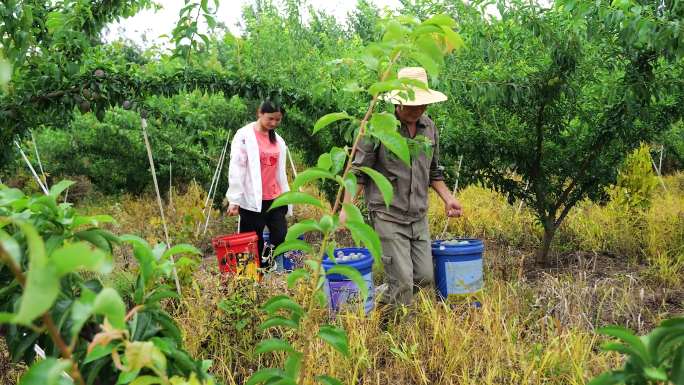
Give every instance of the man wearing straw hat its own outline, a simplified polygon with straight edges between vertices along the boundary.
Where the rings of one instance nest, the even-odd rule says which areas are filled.
[[[370,140],[361,140],[352,165],[358,167],[364,166],[373,168],[382,174],[392,183],[394,194],[391,204],[387,207],[377,186],[363,174],[357,174],[360,192],[364,192],[373,225],[381,240],[383,254],[382,258],[385,274],[386,290],[380,300],[388,305],[409,305],[413,300],[413,293],[419,288],[434,288],[434,272],[427,216],[428,200],[428,187],[432,187],[444,201],[447,217],[461,216],[462,206],[453,196],[446,185],[439,161],[439,144],[438,131],[431,119],[424,115],[427,105],[448,100],[443,93],[429,89],[426,71],[420,67],[408,67],[400,70],[397,77],[416,80],[425,84],[425,88],[414,88],[413,99],[404,92],[395,91],[385,95],[384,99],[395,105],[395,115],[401,123],[399,133],[410,141],[419,139],[430,144],[431,150],[412,155],[410,167],[381,144],[376,147]],[[351,202],[351,197],[347,194],[344,201]],[[347,219],[343,212],[340,217],[343,222]]]

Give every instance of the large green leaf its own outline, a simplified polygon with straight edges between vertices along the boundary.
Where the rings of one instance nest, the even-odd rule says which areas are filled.
[[[598,333],[610,336],[617,338],[626,343],[636,352],[641,360],[645,363],[650,362],[649,354],[646,347],[643,342],[638,336],[634,335],[632,331],[626,328],[619,326],[612,325],[598,329]]]
[[[283,378],[285,376],[285,372],[283,370],[276,368],[265,368],[257,371],[253,373],[245,384],[246,385],[256,385],[266,383],[272,383],[272,380],[277,379]]]
[[[330,173],[330,172],[323,169],[317,168],[310,168],[304,171],[303,171],[297,175],[291,186],[292,190],[299,190],[300,187],[312,181],[320,179],[330,179],[335,180],[334,174]]]
[[[342,207],[347,217],[348,221],[364,223],[364,218],[361,212],[357,207],[353,205],[348,203],[343,203]]]
[[[29,269],[36,267],[43,267],[47,265],[48,261],[43,240],[33,226],[24,222],[17,221],[16,223],[24,234],[28,245],[29,259],[30,262]]]
[[[322,153],[318,158],[317,162],[316,167],[323,170],[328,171],[331,169],[332,165],[332,158],[330,154],[330,153],[325,152],[327,153]]]
[[[345,276],[351,280],[360,289],[361,298],[365,301],[369,294],[369,289],[366,282],[361,274],[357,269],[347,265],[338,264],[335,265],[326,272],[327,275],[338,274]]]
[[[459,34],[454,31],[451,27],[446,26],[442,26],[443,31],[445,37],[447,41],[455,50],[459,50],[464,48],[465,44],[463,40]]]
[[[436,42],[434,37],[429,35],[423,35],[417,39],[416,43],[421,52],[422,52],[428,56],[434,61],[440,65],[440,66],[444,64],[443,52]]]
[[[377,171],[369,167],[363,167],[357,168],[369,176],[376,185],[380,191],[383,197],[383,200],[388,208],[393,198],[393,187],[391,183],[384,175]]]
[[[311,246],[307,242],[297,239],[293,239],[291,240],[287,240],[283,243],[278,246],[273,253],[275,255],[279,255],[284,253],[288,251],[301,251],[307,254],[313,254],[313,250]]]
[[[334,175],[338,173],[344,169],[347,159],[347,153],[344,149],[337,147],[333,147],[330,152],[332,163],[332,167],[331,171]]]
[[[292,204],[305,204],[312,205],[317,207],[324,208],[323,203],[317,198],[307,193],[300,192],[296,191],[288,191],[275,199],[271,206],[269,210],[273,210],[275,208]]]
[[[180,244],[174,246],[167,250],[162,254],[161,259],[167,259],[171,256],[182,253],[185,254],[202,255],[202,252],[194,246],[187,244]]]
[[[65,190],[74,184],[75,184],[75,182],[67,180],[63,180],[58,183],[52,186],[49,190],[49,196],[55,199]]]
[[[346,192],[347,193],[353,198],[356,196],[358,185],[357,177],[356,176],[353,172],[349,172],[344,179],[343,182]]]
[[[62,377],[65,371],[71,367],[71,360],[66,360],[58,359],[51,357],[45,359],[34,363],[29,369],[21,378],[18,385],[58,385],[62,384]]]
[[[110,355],[114,349],[116,343],[110,343],[106,345],[96,345],[87,355],[82,364],[86,364],[95,361],[99,359]]]
[[[259,327],[262,331],[274,327],[284,327],[294,329],[298,329],[299,326],[298,323],[291,319],[279,316],[272,316],[261,324]]]
[[[288,287],[293,290],[296,286],[297,282],[298,281],[302,279],[309,279],[310,275],[308,271],[302,268],[300,268],[293,271],[289,274],[288,273],[287,281]]]
[[[74,238],[81,240],[87,241],[96,247],[109,253],[113,252],[112,251],[110,241],[104,236],[104,232],[99,229],[89,229],[74,234]]]
[[[432,24],[452,28],[456,27],[456,22],[454,19],[447,15],[443,14],[438,14],[423,22],[423,24]]]
[[[292,378],[298,378],[301,367],[303,355],[298,352],[294,352],[289,355],[285,363],[284,367],[286,375]]]
[[[61,277],[68,273],[75,272],[79,270],[84,270],[103,274],[107,274],[112,271],[113,263],[111,256],[99,249],[92,248],[89,243],[83,242],[78,242],[63,246],[53,252],[50,258],[56,269],[58,276]]]
[[[318,336],[334,348],[345,356],[349,358],[350,354],[347,335],[345,331],[332,325],[322,325],[319,330]]]
[[[16,239],[12,237],[4,231],[0,230],[0,244],[5,251],[17,266],[21,266],[22,254],[22,250],[19,244]]]
[[[369,130],[370,135],[376,138],[389,150],[400,159],[409,167],[411,162],[410,157],[410,150],[405,137],[395,130],[394,131],[386,130]]]
[[[348,119],[354,119],[345,112],[337,112],[335,113],[331,113],[327,114],[320,118],[318,120],[315,124],[312,133],[315,134],[321,129],[336,121]]]
[[[300,236],[308,232],[317,231],[322,231],[317,221],[309,219],[308,220],[304,220],[293,225],[289,228],[286,237],[286,241],[289,241],[297,239]]]
[[[118,329],[125,329],[125,319],[126,311],[125,304],[116,290],[112,288],[104,288],[96,297],[93,306],[93,313],[102,315],[106,317],[112,326]]]
[[[13,322],[26,325],[30,324],[33,320],[40,316],[51,308],[59,293],[59,279],[55,268],[52,264],[41,267],[31,267],[28,272],[26,278],[26,286],[24,290],[18,312],[14,318]]]
[[[254,353],[256,354],[262,354],[271,352],[276,351],[280,351],[295,352],[294,348],[292,347],[290,343],[284,340],[276,338],[272,338],[261,341],[256,347]]]
[[[296,314],[303,314],[304,310],[301,306],[288,296],[286,295],[278,295],[269,299],[262,307],[263,310],[272,315],[282,309],[288,310]]]
[[[396,79],[388,80],[373,83],[368,89],[368,93],[375,96],[381,93],[389,92],[390,91],[399,89],[403,89],[404,87],[400,80]]]
[[[671,379],[674,384],[684,384],[684,344],[680,345],[678,350],[676,350],[672,361],[672,366]]]
[[[360,240],[369,250],[376,261],[380,261],[382,254],[382,249],[380,240],[377,234],[372,227],[365,223],[352,221],[348,221],[344,224],[351,232],[355,240]]]
[[[413,59],[419,63],[426,70],[430,76],[436,76],[439,74],[440,68],[439,64],[433,60],[430,56],[422,52],[418,51],[414,51],[409,53],[409,57]]]
[[[74,302],[71,309],[71,317],[72,325],[70,331],[72,339],[73,338],[77,337],[80,331],[92,314],[96,294],[90,289],[83,287],[80,298],[75,301]]]

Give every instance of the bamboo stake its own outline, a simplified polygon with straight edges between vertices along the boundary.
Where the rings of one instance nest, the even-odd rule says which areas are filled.
[[[47,181],[47,178],[44,171],[36,142],[32,130],[30,130],[31,137],[35,152],[40,171],[41,171],[41,175],[43,176],[43,180],[46,187],[49,188]]]
[[[45,195],[49,195],[49,192],[47,188],[42,182],[40,178],[37,174],[35,170],[17,141],[14,141],[14,142],[16,146],[19,150],[22,157],[28,166],[37,182],[45,194]]]
[[[227,139],[218,161],[217,166],[213,175],[209,191],[208,191],[203,210],[203,214],[206,219],[206,223],[204,229],[204,235],[208,226],[208,223],[211,212],[209,201],[213,202],[213,199],[215,195],[215,192],[218,186],[220,171],[222,169],[225,158],[227,152],[227,148],[229,141],[228,137]],[[195,236],[198,236],[202,225],[200,222],[195,232]]]
[[[223,152],[221,158],[220,156],[219,163],[217,169],[217,174],[215,180],[215,184],[212,185],[213,191],[211,194],[211,198],[210,202],[213,202],[215,197],[216,192],[218,189],[218,184],[220,179],[221,171],[225,162],[226,149],[225,147]],[[209,222],[211,217],[211,204],[205,208],[207,209],[206,216],[206,220],[204,226],[203,233],[201,234],[205,235],[207,231]],[[209,199],[209,193],[208,196]]]
[[[156,172],[151,149],[146,129],[147,125],[147,122],[145,118],[141,118],[141,124],[149,162],[156,194],[161,216],[166,243],[166,247],[170,249],[170,241],[168,233],[168,230],[165,218],[163,206],[159,189],[156,176]],[[175,263],[175,259],[172,255],[170,258],[173,263],[173,274],[178,294],[181,295],[181,290],[176,268]]]

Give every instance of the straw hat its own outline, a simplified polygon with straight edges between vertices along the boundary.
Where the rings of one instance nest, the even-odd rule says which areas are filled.
[[[399,104],[409,106],[414,106],[431,104],[441,102],[447,100],[447,96],[439,91],[429,89],[427,74],[424,68],[420,67],[406,67],[399,70],[398,74],[398,78],[405,78],[417,80],[425,84],[428,89],[423,89],[412,87],[415,93],[414,98],[412,99],[407,99],[401,96],[402,93],[408,97],[406,91],[394,90],[383,95],[383,100],[390,102],[394,104]]]

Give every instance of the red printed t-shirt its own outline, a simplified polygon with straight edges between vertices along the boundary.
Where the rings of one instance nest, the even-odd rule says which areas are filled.
[[[262,200],[271,200],[276,198],[280,195],[281,191],[277,178],[278,159],[280,155],[280,151],[277,143],[270,143],[268,132],[262,132],[255,128],[255,132],[258,144],[261,170],[262,194]]]

